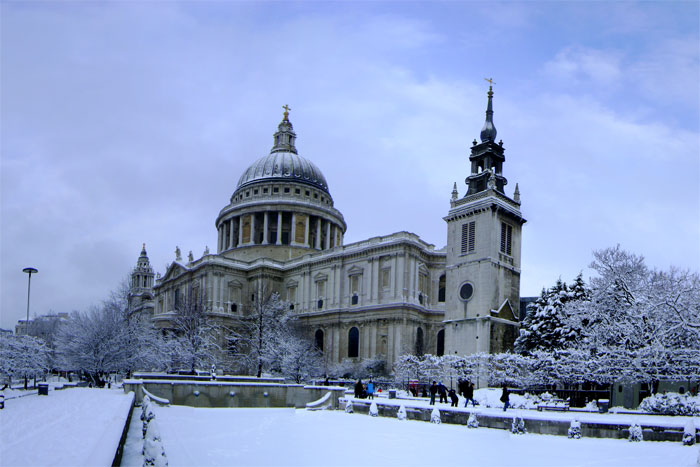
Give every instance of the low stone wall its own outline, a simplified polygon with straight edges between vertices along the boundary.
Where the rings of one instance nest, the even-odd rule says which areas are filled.
[[[186,381],[190,382],[194,381],[205,382],[232,382],[255,383],[262,383],[285,384],[284,378],[272,377],[261,377],[237,375],[218,375],[214,381],[210,375],[180,375],[164,373],[155,373],[135,372],[131,379],[144,380],[157,380],[180,381]]]
[[[130,379],[124,381],[124,392],[134,391],[138,405],[143,400],[143,387],[153,395],[170,400],[170,404],[198,407],[287,407],[304,408],[307,403],[316,401],[330,391],[331,395],[330,407],[334,409],[339,408],[338,401],[344,394],[344,388],[331,386],[307,386],[296,384],[209,381],[153,380]]]
[[[476,412],[480,427],[510,430],[515,410],[507,412],[503,415],[483,414],[479,410],[467,411],[462,410],[458,411],[439,408],[442,423],[466,425],[471,412]],[[517,411],[523,418],[526,430],[531,433],[567,436],[570,425],[570,421],[544,420],[537,418],[528,418],[526,409]],[[583,437],[625,439],[629,438],[629,425],[581,422],[581,432]],[[643,436],[644,441],[668,441],[681,442],[683,434],[683,428],[671,428],[642,424]],[[406,407],[407,419],[429,422],[433,408],[413,407]],[[400,406],[392,404],[383,404],[377,403],[379,416],[396,418]],[[371,401],[362,401],[352,400],[354,413],[368,414]],[[341,407],[345,407],[346,399],[342,398],[339,402]],[[696,439],[700,443],[700,433],[696,433]]]

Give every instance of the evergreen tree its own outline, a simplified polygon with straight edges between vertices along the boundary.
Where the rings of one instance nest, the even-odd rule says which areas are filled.
[[[528,307],[528,313],[522,323],[519,337],[515,343],[515,352],[526,354],[536,351],[550,351],[569,347],[578,340],[579,334],[578,328],[572,325],[566,313],[565,305],[573,301],[587,300],[590,294],[586,287],[581,274],[579,274],[571,287],[560,279],[548,290],[543,290],[541,296]]]

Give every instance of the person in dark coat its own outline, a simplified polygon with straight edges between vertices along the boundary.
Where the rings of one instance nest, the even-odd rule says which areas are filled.
[[[438,391],[438,387],[436,383],[436,381],[433,381],[429,389],[430,395],[430,405],[434,405],[435,403],[435,398],[436,394]]]
[[[355,383],[354,392],[354,396],[357,398],[361,398],[364,391],[364,387],[362,382],[359,378],[356,384]]]
[[[458,407],[458,403],[459,399],[454,389],[450,389],[449,392],[449,397],[451,401],[451,407]]]
[[[504,409],[503,407],[504,413],[509,406],[510,406],[509,399],[509,391],[506,385],[504,384],[503,383],[502,390],[502,394],[500,400],[500,401],[504,403]]]
[[[473,397],[474,391],[474,386],[472,382],[470,381],[466,381],[465,384],[465,391],[463,395],[464,395],[465,399],[465,405],[464,407],[466,408],[469,402],[470,400],[475,408],[476,404],[476,403]]]
[[[443,382],[439,382],[438,387],[438,392],[440,396],[440,398],[439,402],[442,403],[447,403],[447,388],[441,383]]]

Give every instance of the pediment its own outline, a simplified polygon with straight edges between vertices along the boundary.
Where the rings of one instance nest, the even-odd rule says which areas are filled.
[[[313,278],[314,282],[325,281],[329,280],[328,279],[328,275],[325,273],[320,272],[313,276]]]
[[[290,280],[286,282],[286,287],[289,288],[293,288],[298,286],[298,281],[293,279]]]
[[[165,282],[176,278],[187,272],[189,269],[185,266],[180,263],[176,262],[172,262],[168,267],[166,271],[161,280],[161,282]]]
[[[239,281],[237,279],[233,279],[227,282],[229,287],[238,288],[242,288],[243,284]]]
[[[515,312],[508,299],[506,299],[499,308],[498,310],[491,310],[491,314],[496,317],[512,321],[519,321],[518,317],[515,314]]]
[[[364,272],[364,268],[362,268],[356,265],[354,265],[346,271],[349,276],[354,275],[363,274]]]

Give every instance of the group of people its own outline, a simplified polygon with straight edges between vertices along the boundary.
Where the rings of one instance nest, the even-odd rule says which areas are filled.
[[[435,405],[436,394],[440,396],[439,403],[447,403],[448,396],[450,399],[451,407],[458,407],[459,398],[456,391],[453,388],[448,391],[442,382],[433,381],[429,389],[430,397],[430,405]],[[458,383],[458,388],[459,394],[465,398],[465,408],[471,400],[473,407],[477,405],[474,399],[474,386],[472,382],[468,380],[464,380],[460,379]]]
[[[363,398],[374,399],[375,385],[371,378],[370,378],[367,384],[363,384],[360,378],[355,385],[354,390],[354,396],[357,398]]]

